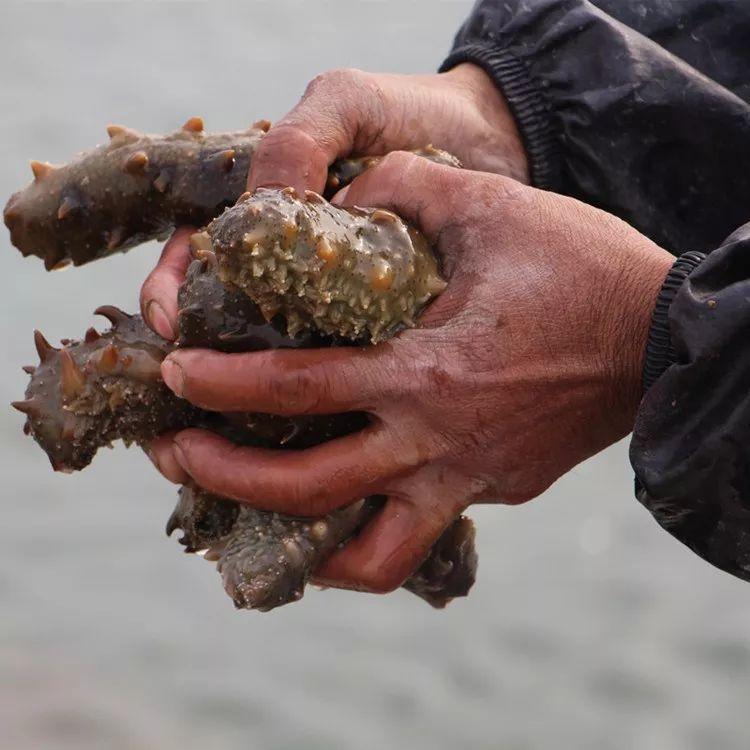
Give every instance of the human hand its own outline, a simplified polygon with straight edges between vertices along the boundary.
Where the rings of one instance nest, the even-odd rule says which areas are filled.
[[[465,62],[444,74],[424,75],[373,74],[355,70],[335,70],[320,75],[311,82],[298,105],[269,130],[254,156],[248,180],[248,191],[264,186],[293,186],[301,192],[308,188],[323,193],[329,165],[337,158],[350,155],[380,155],[390,151],[420,148],[430,143],[457,156],[467,168],[508,175],[524,182],[529,180],[527,159],[519,133],[505,100],[489,77],[477,66]],[[166,246],[156,267],[146,280],[141,291],[141,309],[148,324],[164,338],[174,339],[177,331],[177,293],[190,259],[187,240],[192,230],[180,229]]]
[[[355,180],[344,197],[347,204],[389,208],[421,228],[441,255],[449,287],[422,315],[420,325],[377,347],[259,352],[229,355],[203,350],[179,350],[164,360],[163,375],[171,389],[204,409],[294,414],[366,411],[373,419],[365,430],[304,451],[268,451],[237,447],[214,434],[193,429],[159,439],[151,448],[158,464],[174,482],[191,478],[207,490],[267,509],[291,514],[321,515],[365,495],[382,494],[389,498],[377,517],[318,571],[317,577],[328,584],[383,592],[393,590],[413,571],[449,522],[468,505],[478,502],[521,503],[536,497],[570,468],[630,432],[639,400],[642,359],[653,305],[673,258],[622,221],[569,198],[529,188],[503,177],[443,167],[411,155],[396,152]]]

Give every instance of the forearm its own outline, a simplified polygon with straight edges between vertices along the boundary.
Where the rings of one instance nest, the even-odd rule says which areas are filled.
[[[750,156],[750,108],[745,102],[585,0],[539,0],[535,2],[485,0],[479,3],[457,36],[454,48],[442,67],[444,71],[466,60],[482,67],[503,92],[514,115],[526,147],[533,184],[570,195],[620,216],[667,249],[689,248],[703,251],[715,247],[728,232],[746,220],[750,196],[750,174],[745,167]],[[718,192],[716,185],[732,186]]]
[[[594,5],[650,39],[660,46],[750,103],[750,79],[747,74],[750,63],[750,5],[746,0],[641,0],[633,3],[620,0],[593,0]]]
[[[670,290],[663,290],[662,301],[668,307],[657,313],[652,330],[651,350],[647,359],[647,389],[638,415],[631,448],[631,459],[636,473],[638,498],[666,530],[714,565],[743,578],[750,579],[750,357],[748,338],[750,323],[750,223],[739,230],[688,275],[669,304]],[[665,329],[658,321],[666,315],[669,326]],[[688,259],[688,266],[699,262],[699,258]]]

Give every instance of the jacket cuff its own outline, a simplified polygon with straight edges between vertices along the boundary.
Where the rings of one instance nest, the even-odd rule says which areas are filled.
[[[445,72],[462,63],[469,62],[481,67],[493,80],[505,98],[518,126],[529,160],[532,183],[535,187],[554,190],[557,179],[559,161],[551,124],[550,111],[540,89],[532,79],[525,62],[504,49],[483,44],[467,44],[454,49],[439,68],[439,72]]]
[[[668,368],[678,360],[673,344],[669,324],[669,311],[673,300],[685,280],[705,259],[706,255],[700,252],[690,251],[678,257],[667,275],[657,299],[652,318],[646,349],[642,381],[644,394]]]

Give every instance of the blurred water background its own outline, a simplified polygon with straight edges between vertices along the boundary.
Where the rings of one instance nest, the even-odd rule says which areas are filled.
[[[707,566],[661,531],[633,498],[625,444],[616,446],[573,471],[540,499],[521,508],[476,508],[481,563],[478,582],[470,598],[438,613],[403,591],[383,598],[347,593],[310,591],[301,603],[267,614],[235,613],[211,564],[183,555],[162,529],[176,498],[138,450],[105,451],[88,471],[74,476],[53,475],[42,452],[20,434],[21,416],[5,407],[0,410],[2,475],[0,537],[0,749],[13,750],[235,749],[294,750],[459,748],[505,750],[746,750],[750,742],[750,587]],[[301,2],[1,5],[0,17],[0,198],[29,181],[28,158],[58,162],[105,139],[104,126],[113,121],[156,133],[176,128],[190,115],[204,115],[209,129],[235,129],[261,117],[278,118],[290,107],[314,73],[339,65],[398,72],[431,72],[440,62],[469,2]],[[46,274],[38,260],[23,260],[1,231],[0,336],[2,347],[0,403],[20,397],[26,383],[18,366],[33,360],[32,328],[39,325],[51,339],[83,333],[99,303],[136,309],[138,287],[156,258],[156,245],[62,274]]]

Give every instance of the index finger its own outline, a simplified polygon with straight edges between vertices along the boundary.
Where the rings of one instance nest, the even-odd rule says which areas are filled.
[[[240,354],[226,354],[205,349],[178,350],[169,355],[162,364],[162,375],[167,385],[179,396],[207,410],[228,412],[253,411],[283,415],[332,414],[348,411],[370,410],[380,401],[395,391],[403,392],[403,368],[399,367],[393,354],[393,347],[387,344],[369,349],[341,348],[284,350],[270,350]]]

